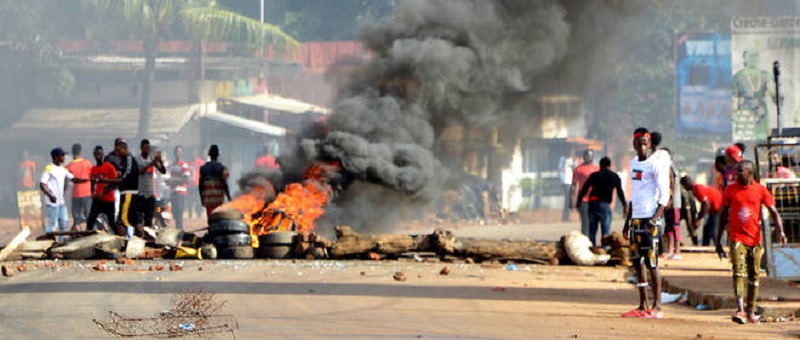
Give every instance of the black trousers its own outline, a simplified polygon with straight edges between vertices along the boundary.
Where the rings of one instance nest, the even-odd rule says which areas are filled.
[[[143,225],[149,227],[153,227],[153,221],[156,207],[155,204],[155,197],[151,196],[150,197],[140,196],[139,203],[140,201],[140,211],[139,211],[142,216]]]
[[[115,216],[115,202],[106,202],[101,200],[97,198],[93,198],[88,218],[87,219],[87,230],[94,230],[94,226],[96,222],[99,215],[103,213],[106,217],[106,221],[110,224],[108,227],[112,232],[116,229]]]

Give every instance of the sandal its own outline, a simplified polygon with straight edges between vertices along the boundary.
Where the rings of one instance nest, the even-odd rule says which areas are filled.
[[[747,323],[747,320],[744,313],[742,312],[736,312],[731,318],[732,321],[738,324],[742,324],[742,325]]]
[[[748,322],[752,324],[760,324],[760,316],[753,313],[752,313],[748,315]]]
[[[621,314],[621,317],[626,318],[640,318],[644,316],[648,311],[643,311],[638,309],[634,309],[632,310]]]

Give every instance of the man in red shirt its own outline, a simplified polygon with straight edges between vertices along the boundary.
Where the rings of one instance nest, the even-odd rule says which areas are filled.
[[[263,148],[263,155],[256,159],[255,164],[254,162],[254,167],[266,170],[272,170],[279,169],[280,165],[277,163],[276,159],[273,154],[272,148],[268,145]]]
[[[175,162],[170,168],[170,178],[171,198],[172,210],[176,225],[177,228],[183,230],[183,220],[185,208],[185,203],[188,191],[188,184],[191,178],[191,173],[189,164],[182,159],[183,155],[183,146],[175,146]]]
[[[23,159],[19,165],[20,177],[20,181],[19,185],[21,190],[34,190],[34,175],[36,172],[36,166],[34,161],[30,159],[29,153],[26,149],[23,153]]]
[[[720,239],[725,226],[729,226],[730,249],[733,272],[734,293],[737,299],[737,312],[732,316],[733,321],[742,324],[746,323],[745,312],[748,321],[752,323],[759,323],[759,317],[755,313],[759,282],[759,276],[760,264],[764,251],[761,245],[761,211],[762,205],[767,207],[776,229],[780,243],[785,246],[787,241],[783,229],[783,223],[775,207],[775,201],[767,188],[753,180],[754,165],[750,160],[740,161],[736,166],[736,182],[727,186],[724,192],[719,224],[716,241],[716,249],[721,258],[725,256]],[[748,279],[747,300],[746,309],[742,307],[745,275]]]
[[[86,222],[92,205],[91,184],[89,181],[75,184],[72,191],[71,200],[73,220],[72,230],[79,230],[79,224]],[[81,145],[76,143],[72,147],[73,160],[65,168],[77,178],[89,178],[92,166],[90,161],[82,157],[82,149]]]
[[[600,166],[593,164],[594,152],[588,149],[583,152],[583,164],[579,165],[573,172],[572,186],[573,197],[577,197],[581,188],[584,186],[591,174],[600,170]],[[581,204],[578,206],[576,201],[576,205],[578,207],[581,222],[581,232],[588,237],[590,233],[589,226],[589,217],[588,208],[589,204]],[[589,188],[582,200],[583,203],[587,203],[591,194],[591,188]]]
[[[114,189],[107,184],[120,182],[115,167],[110,163],[104,161],[104,152],[102,146],[95,146],[93,155],[98,165],[91,168],[91,180],[95,184],[91,207],[87,221],[87,230],[93,230],[97,219],[100,214],[104,214],[110,230],[116,230],[113,226],[115,223],[115,198]]]
[[[719,214],[722,202],[722,194],[716,189],[710,186],[700,185],[693,182],[692,177],[685,176],[679,181],[685,190],[691,192],[696,199],[701,203],[701,207],[700,211],[694,220],[693,229],[696,230],[700,227],[701,222],[705,216],[707,219],[702,234],[702,246],[711,246],[711,242],[717,233],[717,227],[719,220]]]

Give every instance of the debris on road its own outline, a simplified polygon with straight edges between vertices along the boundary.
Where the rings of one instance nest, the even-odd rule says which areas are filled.
[[[403,282],[407,280],[407,279],[406,275],[402,272],[396,272],[393,276],[394,280],[396,281]]]

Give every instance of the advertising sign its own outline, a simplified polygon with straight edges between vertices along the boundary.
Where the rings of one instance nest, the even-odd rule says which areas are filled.
[[[731,21],[732,99],[733,108],[732,117],[733,140],[741,141],[765,140],[770,129],[777,127],[776,88],[773,73],[773,63],[777,60],[780,64],[781,123],[783,127],[800,127],[800,118],[795,91],[800,66],[795,59],[800,45],[800,17],[733,17]]]
[[[731,80],[731,60],[730,39],[728,35],[709,33],[685,33],[677,35],[675,44],[677,61],[677,80],[678,110],[676,120],[676,135],[683,137],[688,137],[700,135],[719,135],[727,137],[731,132],[731,102],[730,98]]]

